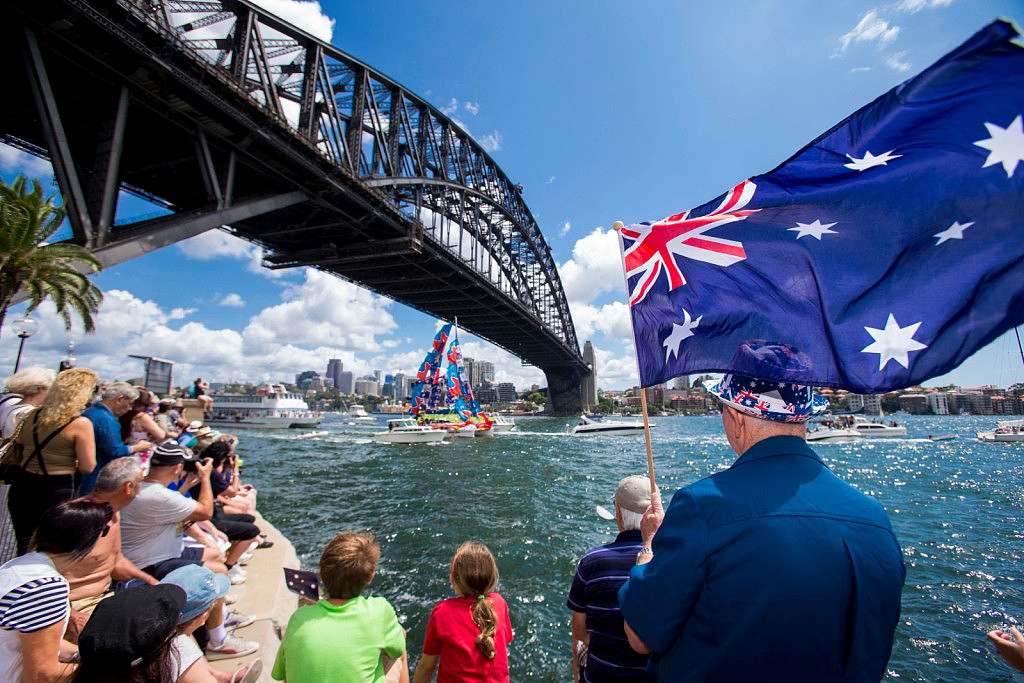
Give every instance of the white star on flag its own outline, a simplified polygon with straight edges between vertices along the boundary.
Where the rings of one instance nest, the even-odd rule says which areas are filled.
[[[876,157],[870,151],[866,151],[864,156],[860,159],[856,158],[849,154],[845,155],[850,159],[852,163],[844,164],[845,167],[855,170],[860,171],[866,170],[875,166],[886,165],[888,161],[904,156],[902,155],[892,155],[893,149]]]
[[[951,239],[963,239],[963,235],[964,231],[974,225],[974,222],[969,222],[961,224],[957,221],[947,229],[934,235],[935,237],[939,238],[936,246],[937,246]]]
[[[913,339],[913,336],[922,322],[918,322],[903,328],[899,326],[891,312],[890,312],[884,330],[865,326],[864,329],[876,340],[861,351],[865,353],[880,353],[879,366],[880,372],[889,360],[895,360],[905,368],[909,369],[908,352],[924,349],[928,346]]]
[[[684,323],[681,325],[673,323],[673,328],[671,334],[664,340],[663,345],[666,349],[666,362],[668,362],[670,355],[675,354],[677,360],[679,347],[682,341],[694,335],[693,330],[697,328],[703,316],[699,316],[696,320],[693,320],[689,312],[682,308],[684,316]]]
[[[984,168],[1001,162],[1008,177],[1012,177],[1019,161],[1024,161],[1024,126],[1022,126],[1022,116],[1018,115],[1005,129],[988,121],[984,124],[990,136],[988,139],[976,141],[973,144],[989,150],[989,154],[982,168]]]
[[[822,224],[818,218],[812,224],[806,224],[798,222],[796,227],[788,229],[788,231],[798,231],[797,240],[805,236],[811,236],[817,238],[820,242],[823,234],[837,234],[835,231],[828,229],[837,224],[836,222],[826,224]]]

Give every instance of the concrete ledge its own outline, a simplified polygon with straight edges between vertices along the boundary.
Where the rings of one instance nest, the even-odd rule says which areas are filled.
[[[256,524],[274,545],[270,548],[255,550],[251,561],[244,568],[247,573],[246,583],[232,586],[230,593],[237,596],[238,600],[230,608],[257,618],[252,624],[236,631],[238,636],[260,642],[260,650],[253,655],[210,662],[218,670],[231,672],[258,656],[263,659],[264,667],[260,682],[271,682],[270,672],[288,621],[298,604],[298,596],[287,588],[282,568],[300,568],[299,560],[290,541],[258,514]]]

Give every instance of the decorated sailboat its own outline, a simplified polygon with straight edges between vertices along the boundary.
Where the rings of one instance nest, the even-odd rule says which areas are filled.
[[[431,347],[420,366],[411,393],[411,413],[419,423],[447,431],[453,436],[470,437],[490,434],[492,422],[480,407],[466,378],[464,365],[456,327],[453,333],[453,323],[446,323],[436,334]]]

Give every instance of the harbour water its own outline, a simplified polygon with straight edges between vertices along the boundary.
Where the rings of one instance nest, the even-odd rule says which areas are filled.
[[[615,537],[615,525],[596,516],[595,505],[611,506],[609,499],[620,477],[647,472],[642,436],[573,438],[563,432],[570,419],[520,418],[517,431],[490,439],[462,439],[439,445],[375,445],[369,435],[384,426],[350,426],[333,414],[319,428],[329,433],[321,439],[297,439],[295,431],[240,432],[246,477],[260,489],[260,512],[292,541],[305,568],[315,570],[321,548],[337,531],[370,529],[378,533],[383,557],[370,591],[390,599],[408,631],[412,666],[418,659],[427,618],[435,602],[452,595],[447,576],[451,554],[463,540],[482,540],[494,551],[501,573],[500,591],[509,604],[516,638],[509,651],[513,680],[563,681],[569,679],[569,613],[564,602],[580,554]],[[836,474],[885,505],[903,549],[908,569],[900,622],[886,681],[1002,681],[1021,680],[992,651],[984,632],[1024,622],[1024,444],[985,444],[974,439],[975,430],[990,427],[995,417],[896,417],[909,428],[907,439],[875,439],[814,447]],[[684,484],[728,466],[734,460],[717,417],[660,417],[652,434],[657,478],[667,497]],[[932,442],[926,436],[955,433],[955,440]]]

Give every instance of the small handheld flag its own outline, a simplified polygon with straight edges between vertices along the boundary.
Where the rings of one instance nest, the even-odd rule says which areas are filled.
[[[642,387],[684,374],[726,372],[810,385],[842,387],[867,394],[905,388],[949,371],[1005,331],[1024,321],[1024,41],[1012,24],[997,20],[926,70],[853,114],[772,171],[742,182],[717,200],[659,221],[627,226],[619,231]]]

